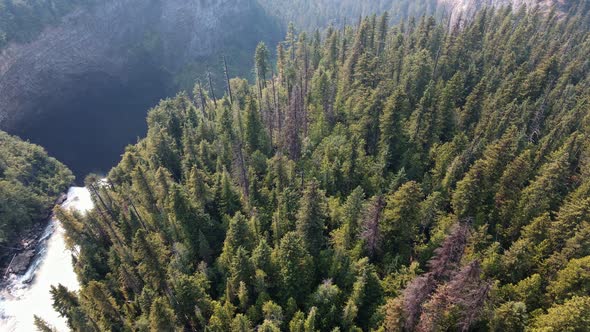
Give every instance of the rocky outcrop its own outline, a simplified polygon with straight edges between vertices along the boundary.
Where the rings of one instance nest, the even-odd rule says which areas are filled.
[[[29,266],[31,261],[35,254],[35,250],[27,250],[17,255],[16,255],[9,268],[9,273],[17,274],[18,275],[23,274],[27,270]]]
[[[151,65],[160,66],[173,73],[182,69],[188,62],[218,53],[230,42],[235,47],[248,47],[252,49],[255,45],[245,45],[249,38],[234,38],[248,33],[257,40],[269,38],[262,31],[267,31],[268,20],[257,19],[262,11],[255,0],[106,0],[88,9],[76,11],[64,17],[61,24],[48,28],[34,41],[28,44],[10,45],[3,50],[0,56],[0,129],[11,129],[23,121],[44,111],[48,103],[58,102],[67,95],[81,93],[84,80],[91,76],[98,76],[125,82],[132,73],[135,64],[147,62]]]

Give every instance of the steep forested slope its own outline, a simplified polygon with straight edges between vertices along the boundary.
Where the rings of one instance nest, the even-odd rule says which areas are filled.
[[[105,181],[91,176],[86,181],[97,207],[85,217],[57,209],[72,245],[77,248],[75,267],[83,287],[78,294],[57,286],[53,291],[55,306],[75,331],[110,330],[169,331],[182,328],[215,331],[315,331],[404,330],[584,331],[590,318],[589,278],[590,186],[590,104],[588,2],[579,0],[567,17],[506,9],[481,11],[467,26],[449,31],[431,17],[389,28],[387,17],[366,17],[359,26],[310,35],[291,30],[278,48],[277,67],[269,64],[267,47],[261,44],[255,54],[256,85],[234,78],[224,99],[212,99],[197,85],[193,95],[180,94],[149,111],[147,137],[128,149]]]
[[[60,23],[60,19],[65,15],[82,5],[86,6],[96,2],[95,0],[0,0],[0,49],[10,42],[29,42],[39,35],[48,25]]]
[[[63,165],[53,158],[49,157],[41,147],[23,141],[0,131],[0,261],[4,264],[6,248],[12,246],[11,242],[15,240],[21,232],[47,217],[53,204],[60,194],[64,192],[74,179],[71,172]]]
[[[192,1],[176,0],[107,0],[63,16],[59,24],[52,25],[27,43],[10,43],[0,53],[0,128],[14,132],[25,126],[27,120],[32,120],[50,110],[67,109],[69,105],[61,103],[65,100],[70,100],[78,94],[89,94],[86,90],[101,85],[95,82],[112,82],[111,85],[125,85],[147,71],[162,71],[161,75],[170,87],[176,88],[186,83],[186,76],[190,76],[190,88],[196,75],[203,75],[208,65],[220,72],[220,58],[222,54],[233,54],[229,61],[233,72],[247,75],[251,66],[251,54],[259,40],[271,41],[280,39],[281,31],[276,22],[268,17],[255,0]],[[36,25],[28,21],[42,22],[44,16],[34,11],[30,14],[18,12],[14,14],[14,19],[1,24],[8,24],[18,31],[26,31]],[[42,7],[43,0],[31,0],[22,3],[30,3],[32,8]],[[214,82],[222,82],[222,74],[211,76]],[[0,11],[1,16],[11,11]]]

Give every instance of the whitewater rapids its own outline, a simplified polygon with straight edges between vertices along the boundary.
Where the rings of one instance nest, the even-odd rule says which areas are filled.
[[[73,269],[71,251],[66,248],[64,237],[64,231],[59,220],[52,217],[36,247],[36,254],[27,272],[22,275],[12,275],[7,287],[0,291],[0,331],[23,332],[36,331],[34,324],[34,314],[44,319],[59,332],[68,331],[66,320],[53,310],[50,290],[51,286],[61,284],[72,290],[78,290],[79,284]],[[93,204],[88,189],[81,187],[73,187],[68,190],[67,199],[61,207],[84,212],[92,208]]]

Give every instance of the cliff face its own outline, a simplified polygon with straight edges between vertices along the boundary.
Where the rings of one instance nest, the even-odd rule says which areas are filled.
[[[221,52],[227,43],[232,43],[237,47],[254,47],[247,38],[231,39],[237,35],[251,34],[255,38],[265,40],[270,35],[257,33],[268,28],[268,20],[256,20],[262,11],[254,0],[107,0],[89,9],[76,11],[64,18],[61,24],[48,28],[33,42],[26,44],[13,44],[4,49],[0,56],[0,128],[11,129],[22,121],[43,111],[47,103],[57,103],[66,96],[81,92],[80,88],[88,77],[100,77],[125,82],[138,65],[160,66],[173,74],[179,71],[189,62]]]
[[[517,10],[523,6],[527,6],[527,8],[533,8],[538,6],[542,10],[549,10],[555,6],[560,7],[565,4],[566,0],[437,0],[440,7],[450,15],[451,24],[455,24],[460,18],[470,17],[478,10],[485,7],[498,7],[511,6]]]

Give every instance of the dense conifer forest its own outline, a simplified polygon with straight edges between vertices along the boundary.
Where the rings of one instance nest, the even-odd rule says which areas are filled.
[[[147,137],[127,148],[120,163],[104,179],[91,175],[85,180],[97,207],[85,216],[55,208],[65,228],[82,288],[77,293],[60,286],[52,288],[54,306],[74,331],[456,331],[585,331],[590,324],[590,63],[589,6],[587,1],[576,1],[567,15],[530,10],[488,9],[452,28],[430,17],[410,19],[391,27],[388,15],[366,17],[357,25],[299,34],[292,25],[284,41],[276,46],[276,64],[271,59],[271,45],[260,44],[255,53],[255,83],[238,78],[228,80],[225,94],[213,96],[204,85],[164,101],[149,112]]]
[[[48,156],[41,147],[22,141],[16,137],[11,136],[0,130],[0,264],[9,263],[4,261],[11,257],[5,257],[13,243],[24,231],[29,230],[31,226],[42,221],[46,218],[54,203],[61,193],[65,192],[74,179],[72,173],[62,164],[55,159]]]

